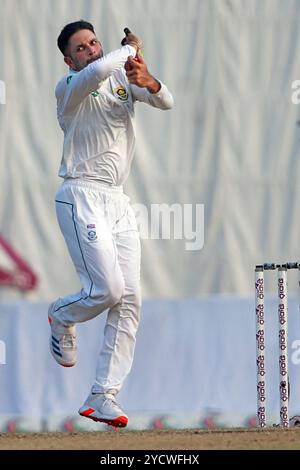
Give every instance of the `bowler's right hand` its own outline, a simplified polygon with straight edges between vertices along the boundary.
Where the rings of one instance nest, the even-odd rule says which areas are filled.
[[[142,42],[140,38],[131,32],[130,32],[122,39],[121,44],[122,46],[127,45],[127,44],[133,46],[136,50],[137,54],[139,54],[142,48]]]

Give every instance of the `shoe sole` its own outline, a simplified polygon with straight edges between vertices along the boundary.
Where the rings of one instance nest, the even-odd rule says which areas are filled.
[[[56,357],[52,354],[52,350],[51,352],[52,356],[58,365],[63,366],[61,367],[69,368],[73,367],[77,364],[76,363],[70,364],[63,364],[57,361]]]
[[[78,413],[82,416],[91,419],[96,422],[102,422],[111,426],[119,428],[123,428],[127,426],[128,422],[128,418],[125,416],[120,416],[116,418],[112,419],[109,419],[99,418],[91,416],[91,414],[96,410],[92,410],[91,408],[84,411]]]

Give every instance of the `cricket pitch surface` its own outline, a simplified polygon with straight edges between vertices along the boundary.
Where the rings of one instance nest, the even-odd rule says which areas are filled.
[[[215,429],[211,430],[197,429],[175,430],[153,430],[137,431],[113,430],[96,432],[52,433],[31,433],[25,434],[17,433],[13,434],[4,433],[0,434],[0,450],[125,450],[203,450],[277,450],[291,450],[300,449],[300,428],[285,429],[269,428],[262,430],[252,428],[248,429]]]

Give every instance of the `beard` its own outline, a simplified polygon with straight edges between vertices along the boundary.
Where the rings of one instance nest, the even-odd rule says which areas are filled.
[[[86,62],[84,65],[80,62],[78,60],[74,59],[73,60],[74,63],[76,68],[74,70],[78,72],[79,71],[83,69],[88,65],[93,62],[104,56],[102,49],[98,54]]]
[[[88,61],[87,60],[87,65],[95,61],[95,60],[99,60],[98,59],[103,57],[103,52],[102,50],[99,54]]]

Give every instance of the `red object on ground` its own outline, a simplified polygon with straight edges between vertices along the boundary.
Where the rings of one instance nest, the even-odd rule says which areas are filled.
[[[0,249],[2,249],[14,263],[16,269],[12,270],[8,270],[0,267],[0,287],[3,286],[15,287],[23,291],[33,290],[37,286],[38,280],[37,275],[33,271],[27,262],[22,259],[21,257],[7,241],[1,234],[0,236]]]

